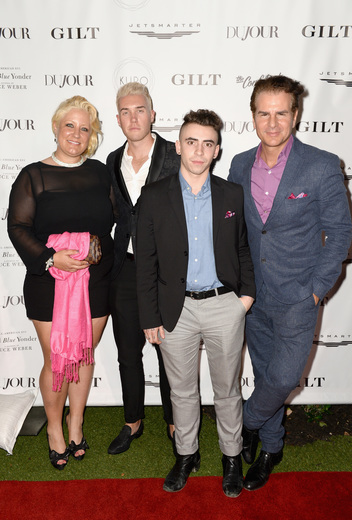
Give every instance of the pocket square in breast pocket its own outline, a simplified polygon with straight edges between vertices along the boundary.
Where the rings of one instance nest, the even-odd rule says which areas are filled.
[[[235,212],[233,211],[227,211],[225,215],[225,218],[230,218],[234,216],[235,216]]]
[[[307,196],[308,195],[303,192],[300,193],[300,194],[296,196],[292,193],[291,194],[288,198],[289,199],[299,199],[307,197]]]

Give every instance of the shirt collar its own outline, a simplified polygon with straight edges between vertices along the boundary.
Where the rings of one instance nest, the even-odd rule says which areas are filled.
[[[179,178],[182,192],[186,191],[187,192],[191,192],[192,194],[192,188],[184,178],[181,172],[181,170],[179,170]],[[196,195],[198,196],[204,194],[209,190],[210,190],[210,173],[208,173],[207,177],[204,183],[201,188],[200,192]]]
[[[283,160],[287,161],[290,152],[292,148],[293,142],[293,135],[291,134],[285,146],[278,156],[277,164]],[[260,143],[257,150],[256,157],[256,162],[260,161],[261,159],[262,143]]]

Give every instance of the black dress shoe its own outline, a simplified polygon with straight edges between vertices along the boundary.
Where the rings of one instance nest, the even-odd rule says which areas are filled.
[[[108,449],[108,454],[117,454],[122,453],[128,450],[132,441],[138,438],[142,435],[144,427],[143,421],[141,421],[140,425],[136,433],[132,435],[132,429],[128,425],[124,425],[119,434],[111,443]]]
[[[251,464],[254,462],[259,441],[259,434],[258,430],[249,430],[244,424],[242,430],[243,445],[242,452],[242,456],[244,460],[247,464]]]
[[[283,449],[276,453],[271,453],[261,450],[261,451],[257,459],[254,463],[249,469],[246,476],[244,483],[244,487],[248,490],[256,490],[264,486],[268,480],[271,473],[275,465],[279,464],[283,457]]]
[[[175,492],[179,491],[185,487],[189,475],[191,471],[195,472],[199,470],[200,464],[200,455],[198,450],[197,452],[191,455],[177,455],[176,462],[172,469],[167,476],[164,482],[163,489],[169,492]]]
[[[233,456],[229,456],[223,455],[222,459],[223,471],[223,480],[222,487],[224,492],[226,496],[231,497],[237,497],[241,493],[243,486],[243,481],[242,464],[241,455]]]

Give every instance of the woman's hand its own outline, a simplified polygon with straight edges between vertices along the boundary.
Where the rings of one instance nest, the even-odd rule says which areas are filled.
[[[54,267],[64,271],[71,272],[75,272],[82,269],[86,268],[90,265],[86,260],[78,260],[71,257],[79,253],[79,251],[75,250],[69,250],[65,249],[55,253],[53,256],[54,263]]]

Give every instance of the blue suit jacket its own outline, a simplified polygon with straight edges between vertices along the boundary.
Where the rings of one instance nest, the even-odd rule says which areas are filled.
[[[349,207],[338,156],[305,144],[295,138],[269,217],[264,225],[260,217],[251,193],[251,171],[257,151],[257,147],[237,155],[233,158],[228,179],[243,186],[245,202],[244,211],[248,232],[248,237],[255,273],[257,293],[264,282],[273,296],[281,302],[291,304],[304,300],[314,293],[321,299],[334,284],[340,274],[342,261],[346,258],[351,239],[351,221]],[[303,192],[308,196],[297,199],[290,199],[291,192],[296,196]],[[323,230],[326,236],[324,248],[322,241]]]

